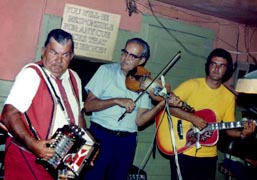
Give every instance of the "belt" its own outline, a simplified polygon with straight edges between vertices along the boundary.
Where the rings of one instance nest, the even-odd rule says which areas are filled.
[[[136,132],[120,131],[115,130],[111,130],[104,127],[94,122],[91,122],[91,126],[95,128],[103,130],[110,134],[117,136],[124,136],[135,135],[138,133]]]

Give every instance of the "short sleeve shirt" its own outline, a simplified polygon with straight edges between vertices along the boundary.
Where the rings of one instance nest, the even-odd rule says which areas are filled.
[[[122,71],[120,65],[117,63],[110,64],[101,65],[94,75],[89,82],[85,87],[86,92],[92,92],[96,97],[100,99],[123,98],[130,98],[135,101],[139,94],[127,89],[125,82],[125,76]],[[118,130],[132,132],[137,132],[137,126],[135,120],[139,108],[151,109],[151,101],[148,94],[143,94],[136,103],[136,108],[130,113],[126,113],[123,119],[119,121],[118,120],[121,116],[126,110],[126,109],[117,105],[108,108],[97,112],[93,112],[91,117],[91,121],[101,125],[106,128],[113,130]]]
[[[196,111],[204,109],[211,109],[215,113],[217,122],[230,122],[235,120],[235,96],[223,85],[216,89],[211,89],[206,83],[205,78],[198,78],[194,79],[191,79],[183,83],[178,87],[173,92],[188,104],[193,107]],[[196,147],[194,146],[185,151],[183,153],[191,156],[204,157],[213,157],[217,155],[217,149],[216,144],[212,146],[201,146],[201,148],[196,151]],[[183,123],[190,123],[187,121],[183,121]]]

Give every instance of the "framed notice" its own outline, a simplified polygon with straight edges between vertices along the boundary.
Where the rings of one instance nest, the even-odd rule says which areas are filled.
[[[87,57],[90,58],[111,61],[117,37],[118,30],[120,21],[120,15],[105,12],[84,7],[70,4],[66,4],[65,7],[63,16],[62,29],[72,34],[73,35],[75,47],[74,48],[75,52],[75,56]]]

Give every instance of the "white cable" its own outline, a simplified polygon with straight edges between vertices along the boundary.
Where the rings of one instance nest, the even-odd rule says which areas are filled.
[[[171,141],[172,141],[173,150],[175,157],[175,161],[177,173],[179,180],[182,180],[182,177],[179,164],[178,159],[178,157],[176,145],[174,132],[173,127],[171,116],[169,109],[169,105],[167,101],[168,97],[167,91],[165,87],[165,80],[163,75],[162,74],[161,78],[163,89],[165,89],[165,93],[163,97],[164,97],[165,101],[165,107],[167,114],[169,126],[170,132]]]
[[[177,173],[179,180],[183,180],[180,169],[178,160],[178,156],[177,152],[176,147],[175,137],[172,124],[171,115],[169,109],[169,105],[167,101],[166,103],[166,100],[168,96],[167,91],[165,87],[165,80],[163,75],[161,75],[161,80],[163,88],[159,93],[160,96],[164,97],[165,101],[165,107],[167,114],[169,126],[171,139],[173,147],[173,151],[175,156],[175,161],[177,169]],[[160,125],[163,119],[163,117],[162,117],[160,122],[156,128],[156,129],[153,140],[141,164],[138,171],[137,178],[138,180],[139,171],[144,169],[145,166],[148,159],[149,159],[150,155],[152,152],[152,150],[156,135]]]
[[[176,146],[174,133],[173,128],[172,122],[171,115],[169,110],[165,111],[167,112],[168,121],[169,125],[171,140],[172,142],[173,150],[175,158],[175,162],[177,169],[176,168],[177,172],[177,173],[179,180],[182,180],[183,179],[181,173],[179,164],[178,159],[178,155]],[[169,107],[166,102],[166,108],[170,108]]]

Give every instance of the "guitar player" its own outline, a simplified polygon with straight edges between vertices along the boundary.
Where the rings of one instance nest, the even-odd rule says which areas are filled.
[[[235,95],[222,84],[229,79],[233,72],[233,61],[230,53],[223,49],[217,48],[210,53],[207,59],[205,66],[206,77],[191,79],[184,82],[173,91],[181,100],[186,102],[197,111],[204,109],[210,109],[215,113],[217,122],[228,122],[235,121]],[[182,178],[185,180],[215,180],[217,156],[217,149],[216,144],[209,146],[201,146],[199,147],[193,146],[187,149],[178,155],[178,160]],[[171,114],[184,120],[184,122],[189,122],[191,123],[200,130],[203,130],[208,124],[204,117],[200,117],[194,114],[183,111],[176,108],[170,108]],[[243,125],[244,129],[226,129],[226,135],[233,137],[244,138],[250,135],[255,130],[255,125],[253,121],[249,121]],[[171,174],[171,179],[173,180],[182,179],[177,174],[176,165],[174,156],[170,156]]]

